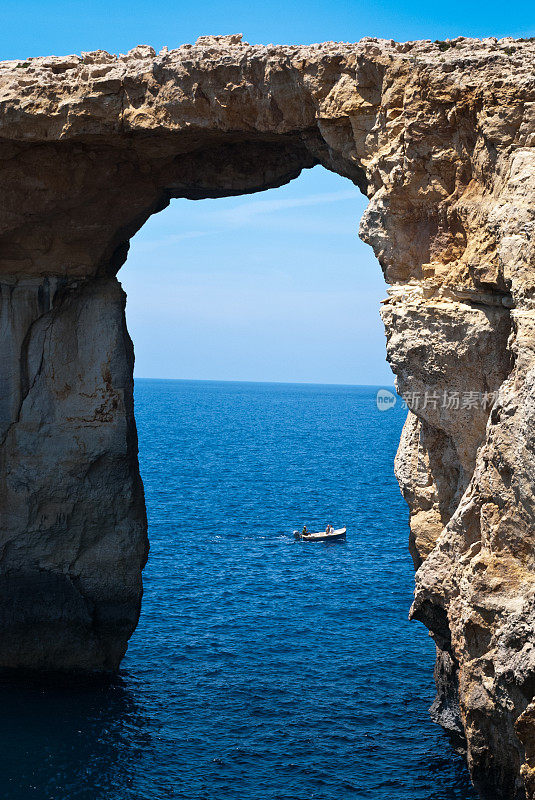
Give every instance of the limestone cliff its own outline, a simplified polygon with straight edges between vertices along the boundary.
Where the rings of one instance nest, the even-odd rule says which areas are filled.
[[[2,296],[0,382],[1,480],[0,587],[0,666],[106,671],[117,668],[137,619],[147,542],[132,404],[132,350],[124,322],[124,299],[115,275],[127,257],[129,238],[173,197],[203,198],[254,192],[285,183],[317,163],[350,179],[370,198],[360,235],[373,247],[391,288],[383,309],[389,356],[403,396],[413,398],[395,466],[411,515],[411,549],[417,569],[413,617],[426,623],[437,644],[437,699],[431,712],[466,754],[474,782],[485,798],[535,798],[535,491],[535,278],[533,232],[535,212],[535,42],[492,39],[405,43],[366,39],[355,45],[330,43],[303,47],[250,46],[235,37],[203,37],[198,43],[158,53],[143,45],[121,57],[102,52],[0,63],[0,261]]]

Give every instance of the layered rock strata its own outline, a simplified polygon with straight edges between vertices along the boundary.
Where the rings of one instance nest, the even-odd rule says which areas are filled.
[[[124,321],[124,297],[115,276],[126,259],[130,239],[146,220],[176,197],[196,199],[255,192],[286,183],[317,163],[350,179],[370,198],[360,234],[374,249],[391,289],[383,308],[390,362],[410,409],[395,467],[411,512],[411,549],[417,570],[413,616],[428,626],[437,646],[437,697],[432,713],[466,755],[473,780],[484,797],[508,800],[535,797],[535,569],[535,423],[534,197],[535,193],[535,42],[494,39],[404,43],[366,39],[357,44],[329,43],[304,47],[248,46],[239,36],[213,37],[159,53],[143,45],[120,57],[101,52],[0,63],[0,275],[2,303],[0,377],[0,667],[97,671],[116,670],[138,618],[147,541],[132,399],[133,352]]]

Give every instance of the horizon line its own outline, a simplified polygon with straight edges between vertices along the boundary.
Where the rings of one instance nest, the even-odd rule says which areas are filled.
[[[179,378],[161,377],[161,378],[134,376],[134,380],[153,381],[195,382],[198,383],[233,383],[256,384],[272,385],[325,386],[333,386],[357,388],[375,388],[386,387],[390,389],[395,388],[394,384],[382,383],[370,384],[335,383],[329,382],[325,383],[314,381],[280,381],[236,379],[213,379],[191,378]]]

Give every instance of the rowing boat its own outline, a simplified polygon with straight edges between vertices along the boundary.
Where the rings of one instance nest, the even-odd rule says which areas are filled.
[[[324,532],[326,531],[307,534],[303,534],[299,531],[294,531],[294,535],[296,539],[304,541],[328,541],[345,539],[346,535],[346,527],[334,530],[330,533]]]

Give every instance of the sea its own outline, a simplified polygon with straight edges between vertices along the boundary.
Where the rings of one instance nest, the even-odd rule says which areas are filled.
[[[406,412],[400,399],[379,411],[376,401],[378,387],[153,380],[136,380],[135,391],[141,470],[146,493],[151,551],[145,573],[142,615],[117,679],[102,687],[0,687],[0,716],[3,732],[0,759],[0,799],[7,800],[390,800],[470,800],[474,797],[464,764],[427,713],[433,698],[434,646],[424,627],[407,621],[413,590],[413,564],[408,552],[408,512],[393,474],[394,458]],[[294,540],[293,529],[323,530],[327,523],[348,528],[346,542],[303,542]]]

